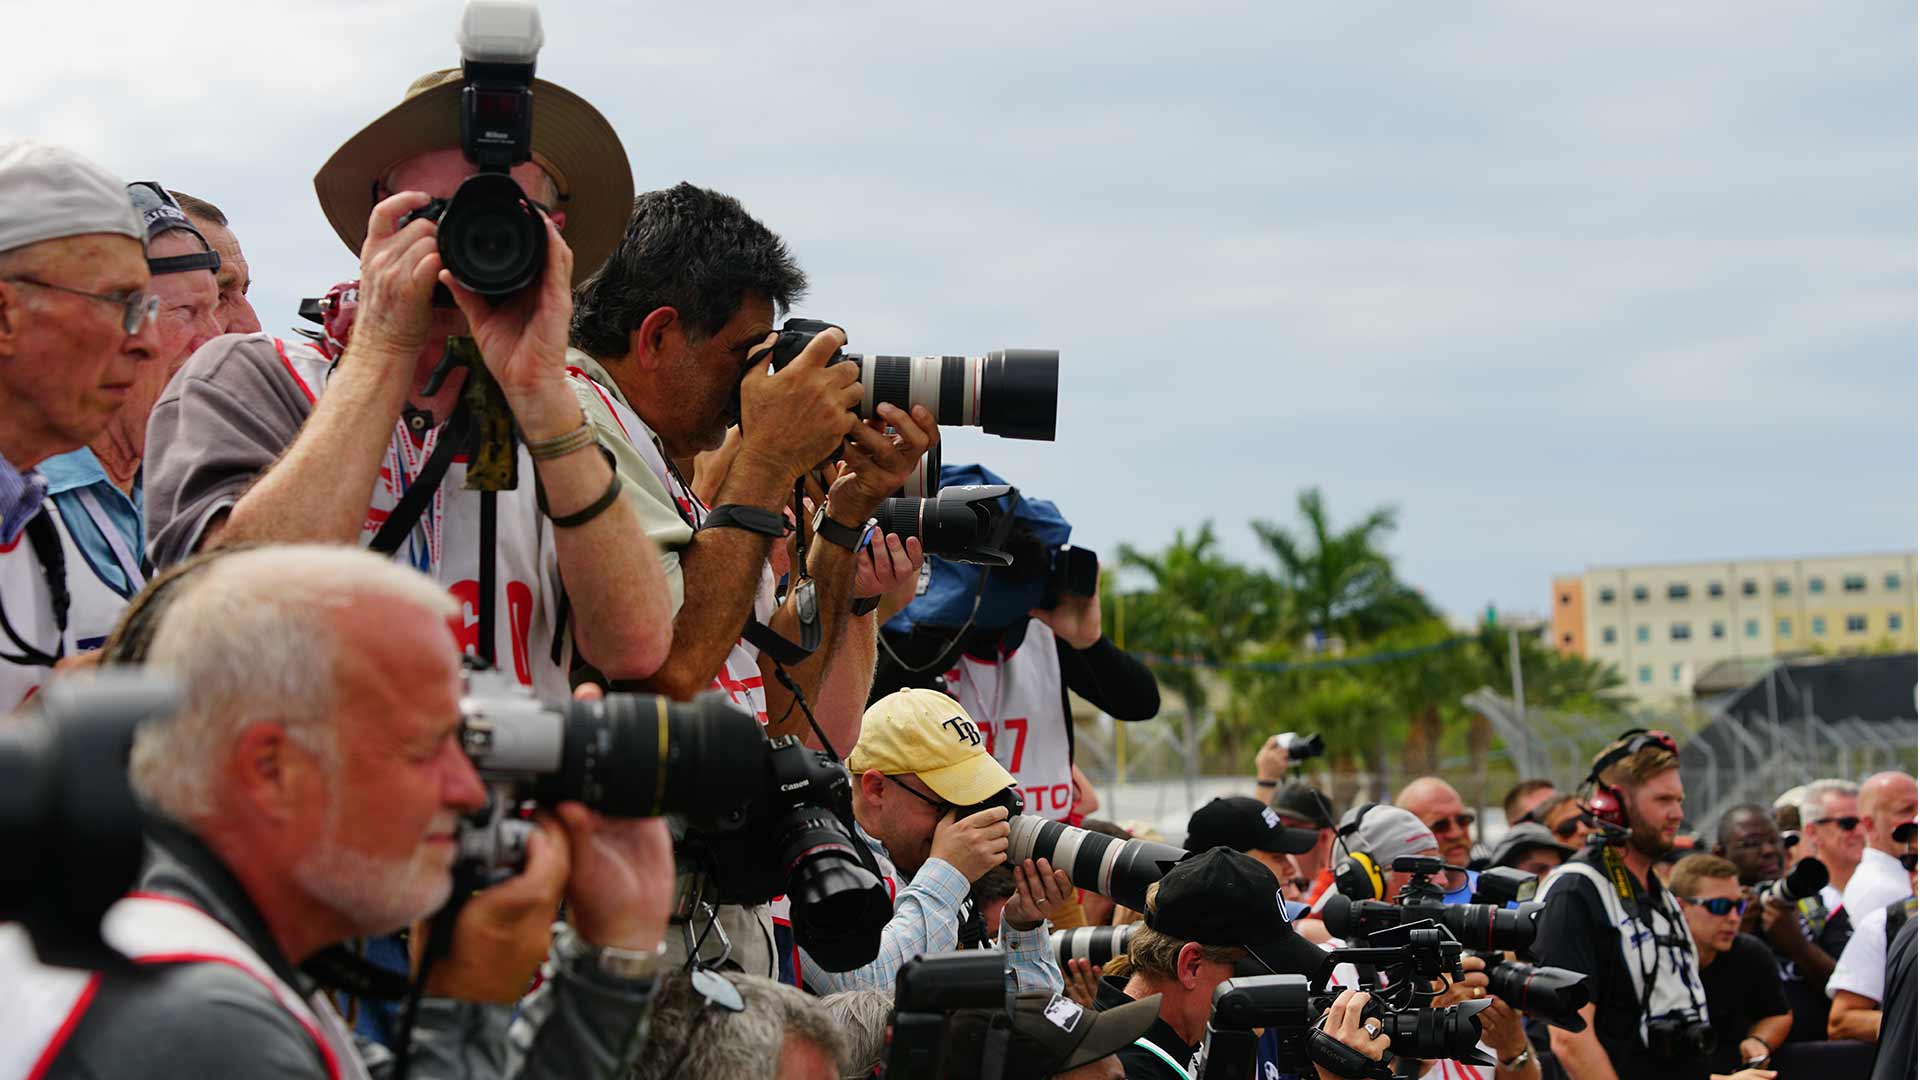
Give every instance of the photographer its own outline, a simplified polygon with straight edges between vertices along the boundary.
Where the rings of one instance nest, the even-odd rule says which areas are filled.
[[[853,810],[863,840],[871,848],[894,894],[894,913],[881,934],[878,957],[868,964],[845,973],[826,971],[802,947],[800,957],[804,986],[820,994],[853,989],[892,989],[901,965],[915,955],[951,951],[959,940],[961,911],[971,883],[1006,861],[1009,827],[1006,807],[998,806],[963,815],[961,810],[1002,795],[1014,781],[986,751],[975,724],[955,702],[932,690],[906,690],[887,696],[864,713],[860,738],[845,763],[854,783]],[[1064,983],[1052,956],[1044,913],[1071,896],[1073,886],[1064,872],[1031,860],[1015,869],[1015,895],[1001,912],[999,946],[1006,951],[1020,987],[1059,993]]]
[[[1723,814],[1717,826],[1714,853],[1736,867],[1746,905],[1738,928],[1742,934],[1761,936],[1770,947],[1795,1014],[1795,1025],[1803,1039],[1824,1039],[1828,1005],[1824,990],[1840,950],[1830,954],[1812,936],[1804,908],[1824,913],[1824,905],[1817,895],[1797,905],[1784,897],[1763,901],[1756,888],[1781,879],[1788,869],[1784,843],[1772,815],[1759,805],[1749,804],[1731,808]],[[1822,919],[1824,929],[1831,925],[1831,919]]]
[[[1786,1038],[1793,1019],[1771,955],[1761,940],[1739,931],[1744,911],[1752,901],[1737,879],[1740,870],[1732,862],[1714,855],[1699,854],[1685,857],[1676,864],[1668,887],[1683,902],[1690,932],[1699,954],[1705,1000],[1716,1038],[1709,1064],[1715,1076],[1737,1076],[1744,1080],[1770,1080],[1773,1074],[1765,1066]]]
[[[1852,934],[1852,920],[1843,905],[1843,890],[1859,864],[1866,839],[1857,810],[1857,785],[1842,780],[1817,780],[1800,790],[1798,812],[1803,840],[1798,852],[1805,857],[1818,859],[1829,871],[1829,881],[1817,894],[1795,903],[1796,938],[1815,946],[1802,955],[1798,942],[1787,938],[1775,943],[1782,978],[1795,1017],[1789,1042],[1825,1040],[1830,1006],[1825,985]],[[1768,936],[1773,938],[1775,927],[1768,926]]]
[[[1589,1028],[1577,1034],[1555,1026],[1551,1031],[1552,1052],[1573,1080],[1650,1080],[1654,1078],[1703,1078],[1708,1074],[1704,1057],[1687,1053],[1684,1042],[1704,1030],[1704,1005],[1695,950],[1684,912],[1652,872],[1654,860],[1672,848],[1685,813],[1677,745],[1662,732],[1631,732],[1599,753],[1587,780],[1595,790],[1586,812],[1605,830],[1609,842],[1588,847],[1548,875],[1539,892],[1543,901],[1532,951],[1535,961],[1588,975],[1592,1002],[1579,1011]]]
[[[105,637],[126,598],[75,569],[81,560],[47,508],[47,480],[35,468],[56,455],[78,450],[100,437],[148,369],[156,366],[161,346],[144,247],[148,231],[133,209],[126,185],[86,158],[47,144],[25,141],[0,144],[0,618],[0,716],[9,713],[41,686],[57,662]]]
[[[1535,820],[1532,816],[1535,810],[1554,799],[1559,794],[1553,782],[1549,780],[1535,778],[1520,781],[1508,790],[1502,801],[1503,812],[1509,826]]]
[[[186,694],[175,714],[138,730],[131,760],[132,784],[155,814],[142,883],[107,919],[107,939],[138,963],[140,971],[102,973],[86,987],[72,986],[65,1023],[42,1032],[49,1077],[222,1076],[337,1077],[365,1074],[344,1022],[300,966],[350,938],[389,933],[438,909],[449,896],[459,818],[484,804],[487,794],[458,740],[461,666],[449,620],[458,607],[430,579],[370,554],[341,547],[303,546],[237,551],[197,564],[171,584],[146,642],[122,654],[179,677]],[[671,852],[663,820],[607,820],[572,802],[533,837],[522,877],[475,895],[460,914],[444,969],[458,989],[484,980],[525,986],[530,970],[501,971],[500,928],[532,925],[541,938],[564,888],[571,924],[555,935],[546,984],[522,1008],[531,1037],[508,1045],[505,1010],[423,1001],[416,1047],[433,1055],[432,1072],[464,1076],[478,1061],[520,1076],[606,1075],[629,1064],[637,1051],[669,905]]]
[[[1313,849],[1319,839],[1314,832],[1285,825],[1278,812],[1252,797],[1227,796],[1214,799],[1190,815],[1187,838],[1182,846],[1189,851],[1206,851],[1216,847],[1226,847],[1251,857],[1268,868],[1278,881],[1289,884],[1301,876],[1297,856]],[[1305,904],[1290,900],[1287,914],[1290,919],[1304,913]]]
[[[1336,836],[1331,804],[1322,793],[1305,783],[1297,781],[1279,787],[1271,792],[1269,805],[1279,816],[1283,824],[1296,829],[1313,829],[1316,835],[1316,842],[1310,849],[1292,856],[1299,873],[1308,883],[1300,899],[1311,907],[1333,886],[1332,865]]]
[[[222,336],[197,353],[161,397],[148,430],[147,508],[151,557],[162,568],[209,544],[303,541],[376,545],[434,577],[463,603],[463,644],[550,698],[568,692],[571,650],[612,678],[641,678],[657,668],[671,636],[667,588],[632,498],[599,451],[568,379],[564,355],[572,282],[596,265],[619,235],[632,186],[624,149],[594,107],[552,83],[533,81],[540,103],[528,160],[510,172],[531,200],[556,208],[544,219],[545,261],[531,284],[508,297],[482,297],[461,286],[441,264],[436,220],[413,214],[455,193],[478,170],[461,149],[462,72],[448,69],[415,80],[404,101],[348,140],[315,176],[323,211],[362,263],[358,285],[334,290],[322,349],[256,334]],[[492,465],[493,441],[455,461],[470,429],[500,432],[508,417],[466,401],[471,368],[457,363],[442,381],[432,379],[443,359],[467,355],[469,337],[511,414],[517,447]],[[499,492],[470,490],[466,481],[518,473],[516,486]],[[436,283],[459,306],[435,306]]]

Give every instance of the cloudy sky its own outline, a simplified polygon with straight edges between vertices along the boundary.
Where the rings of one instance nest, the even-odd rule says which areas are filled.
[[[1600,563],[1911,548],[1916,534],[1915,13],[1912,3],[1462,4],[869,3],[672,5],[549,0],[540,73],[595,101],[621,132],[641,189],[687,180],[733,193],[792,243],[816,285],[802,312],[846,323],[858,348],[889,352],[975,352],[1006,345],[1058,347],[1064,357],[1059,442],[1043,445],[949,432],[948,460],[981,460],[1066,511],[1082,545],[1154,547],[1212,517],[1231,553],[1259,559],[1248,518],[1290,518],[1295,491],[1319,484],[1339,518],[1394,503],[1403,523],[1391,546],[1408,578],[1457,615],[1487,604],[1543,612],[1552,573]],[[0,88],[0,137],[32,135],[80,148],[128,178],[154,178],[224,205],[254,265],[256,304],[270,329],[291,326],[295,301],[351,274],[355,263],[314,204],[310,177],[337,144],[393,102],[416,74],[452,63],[459,2],[0,3],[11,40]]]

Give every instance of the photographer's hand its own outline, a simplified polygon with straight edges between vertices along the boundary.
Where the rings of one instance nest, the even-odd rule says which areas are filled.
[[[881,419],[853,425],[845,451],[845,467],[828,493],[828,514],[836,521],[850,525],[867,520],[877,511],[884,500],[899,490],[925,453],[939,442],[939,430],[932,413],[923,406],[915,405],[910,414],[889,403],[878,406]],[[889,425],[895,430],[891,436],[885,432]]]
[[[542,814],[535,819],[536,830],[527,843],[525,866],[514,878],[475,893],[459,911],[449,952],[434,963],[426,988],[426,995],[479,1003],[511,1004],[524,995],[548,952],[552,926],[570,870],[570,855],[565,833],[551,817]],[[431,920],[419,920],[408,938],[414,969],[418,969]]]
[[[1321,1021],[1322,1030],[1340,1043],[1374,1062],[1383,1060],[1391,1044],[1389,1037],[1380,1031],[1380,1021],[1369,1021],[1362,1014],[1370,998],[1368,992],[1346,989],[1337,996]],[[1315,1069],[1321,1080],[1344,1080],[1316,1062]]]
[[[1280,744],[1277,736],[1269,736],[1256,753],[1256,774],[1259,790],[1255,793],[1263,799],[1272,795],[1274,789],[1285,776],[1290,762],[1289,752]]]
[[[1477,956],[1468,955],[1462,957],[1460,963],[1462,975],[1452,981],[1446,989],[1429,1003],[1429,1007],[1435,1009],[1483,997],[1487,994],[1488,978],[1485,972],[1485,961]]]
[[[959,820],[951,810],[944,815],[936,826],[930,854],[953,866],[970,882],[976,881],[989,870],[1005,862],[1010,829],[1006,807],[993,807]]]
[[[404,394],[411,384],[417,359],[424,347],[432,319],[432,288],[441,270],[435,222],[423,218],[398,226],[399,220],[432,200],[423,192],[403,192],[388,197],[374,207],[361,253],[358,306],[347,356],[359,360],[366,358],[379,369],[383,384]]]
[[[1102,635],[1102,613],[1098,593],[1096,576],[1096,590],[1092,596],[1062,595],[1054,609],[1032,609],[1029,614],[1049,627],[1058,637],[1075,650],[1085,650],[1098,642]]]
[[[1068,961],[1067,969],[1063,974],[1066,995],[1086,1008],[1094,1008],[1098,993],[1099,977],[1089,959],[1073,958]]]
[[[1002,924],[1015,931],[1028,931],[1038,928],[1045,921],[1046,913],[1065,901],[1075,890],[1065,870],[1055,870],[1045,858],[1037,861],[1030,858],[1014,867],[1016,892],[1003,909]]]
[[[877,530],[856,557],[856,575],[853,593],[854,598],[869,598],[889,594],[906,582],[915,580],[924,557],[923,548],[919,537],[911,536],[904,539],[894,534],[880,535]]]
[[[743,480],[764,476],[772,484],[773,507],[783,501],[798,476],[828,458],[859,421],[853,411],[862,399],[858,367],[851,363],[827,363],[847,341],[844,332],[831,328],[816,335],[805,349],[779,372],[767,374],[765,350],[749,354],[750,367],[741,380],[741,444],[729,474],[747,470]]]
[[[1477,1015],[1482,1031],[1481,1041],[1492,1051],[1497,1062],[1509,1061],[1525,1052],[1529,1046],[1521,1015],[1504,1001],[1497,998]],[[1530,1061],[1515,1070],[1499,1070],[1518,1076],[1537,1075],[1538,1065]]]

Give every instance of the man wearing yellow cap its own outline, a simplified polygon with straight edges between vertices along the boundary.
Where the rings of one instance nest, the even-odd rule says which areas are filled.
[[[929,689],[908,689],[881,698],[864,713],[860,736],[845,764],[852,775],[854,815],[862,838],[874,852],[894,897],[894,915],[883,929],[877,959],[851,972],[827,972],[801,949],[801,971],[807,987],[822,994],[854,989],[891,990],[900,966],[915,955],[956,949],[963,906],[971,883],[1007,859],[1008,811],[1000,805],[963,816],[958,811],[982,802],[1015,785],[1013,777],[988,753],[976,724],[952,698]],[[1051,957],[1044,913],[1073,893],[1070,880],[1043,860],[1028,860],[1015,868],[1016,892],[1003,913],[999,946],[1007,952],[1021,989],[1061,991],[1064,982]]]

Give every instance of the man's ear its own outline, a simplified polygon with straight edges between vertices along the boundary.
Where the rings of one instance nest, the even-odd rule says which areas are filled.
[[[24,329],[24,295],[14,282],[0,281],[0,360],[11,359],[17,352],[17,341]]]
[[[883,773],[876,769],[868,769],[859,775],[859,785],[861,794],[870,802],[878,802],[882,800],[886,783]]]
[[[629,345],[630,356],[644,368],[650,370],[657,366],[660,357],[669,351],[678,338],[684,338],[684,327],[675,308],[663,306],[652,310],[630,336]]]
[[[1188,942],[1182,945],[1176,956],[1175,972],[1177,979],[1184,988],[1192,990],[1198,983],[1202,947],[1196,942]]]
[[[315,784],[313,752],[293,741],[284,726],[270,721],[257,721],[246,726],[233,744],[228,762],[228,782],[236,795],[250,811],[269,821],[280,823],[289,821],[297,815],[300,803]]]

